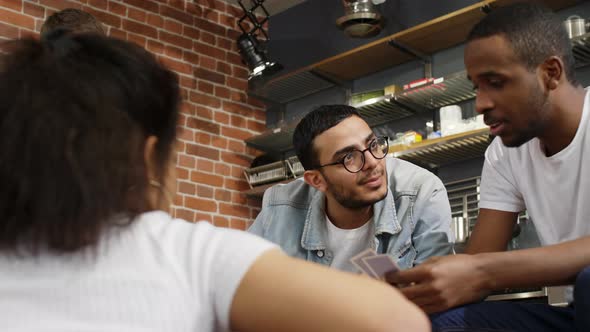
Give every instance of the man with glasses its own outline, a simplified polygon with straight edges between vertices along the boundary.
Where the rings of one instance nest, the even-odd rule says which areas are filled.
[[[261,211],[249,231],[279,244],[287,254],[342,270],[356,272],[355,268],[349,259],[370,247],[378,253],[390,253],[402,269],[413,267],[432,256],[452,254],[451,213],[445,188],[440,180],[433,174],[406,161],[387,156],[389,147],[387,137],[377,137],[355,108],[344,105],[324,105],[306,115],[296,127],[293,138],[296,153],[305,170],[303,179],[271,187],[265,192]]]

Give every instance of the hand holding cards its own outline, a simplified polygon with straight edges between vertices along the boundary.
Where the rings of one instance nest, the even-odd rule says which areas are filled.
[[[382,279],[387,273],[394,272],[399,270],[399,268],[394,260],[390,255],[386,254],[377,254],[374,250],[369,248],[355,256],[351,259],[351,263],[358,269],[363,273],[377,279]]]

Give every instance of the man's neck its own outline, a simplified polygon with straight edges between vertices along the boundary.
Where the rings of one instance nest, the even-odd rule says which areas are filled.
[[[549,123],[551,124],[539,138],[547,156],[551,156],[566,148],[573,140],[580,124],[585,100],[586,90],[581,87],[570,86],[560,91],[556,98]]]
[[[371,205],[366,207],[355,209],[348,208],[341,205],[337,202],[326,198],[326,213],[331,222],[337,227],[343,229],[354,229],[362,226],[372,218],[373,214],[373,206]]]

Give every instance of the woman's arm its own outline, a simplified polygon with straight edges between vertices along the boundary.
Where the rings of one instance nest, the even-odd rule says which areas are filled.
[[[400,294],[396,289],[385,283],[364,276],[341,272],[316,264],[288,257],[278,250],[271,250],[258,258],[245,275],[238,288],[234,297],[230,313],[231,329],[245,332],[250,331],[430,331],[430,325],[425,314]]]

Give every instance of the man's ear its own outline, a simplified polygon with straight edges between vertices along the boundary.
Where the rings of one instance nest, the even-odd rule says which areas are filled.
[[[555,56],[551,56],[544,61],[541,65],[542,75],[543,75],[542,79],[546,89],[548,90],[554,90],[558,87],[560,83],[567,79],[565,73],[564,68],[564,64],[561,58]]]
[[[327,184],[324,177],[320,171],[318,170],[306,170],[303,175],[304,181],[313,187],[320,191],[325,192],[327,189]]]
[[[158,141],[156,136],[151,135],[145,140],[144,151],[144,163],[145,161],[147,179],[150,180],[158,179],[158,176],[156,164],[156,145]]]

